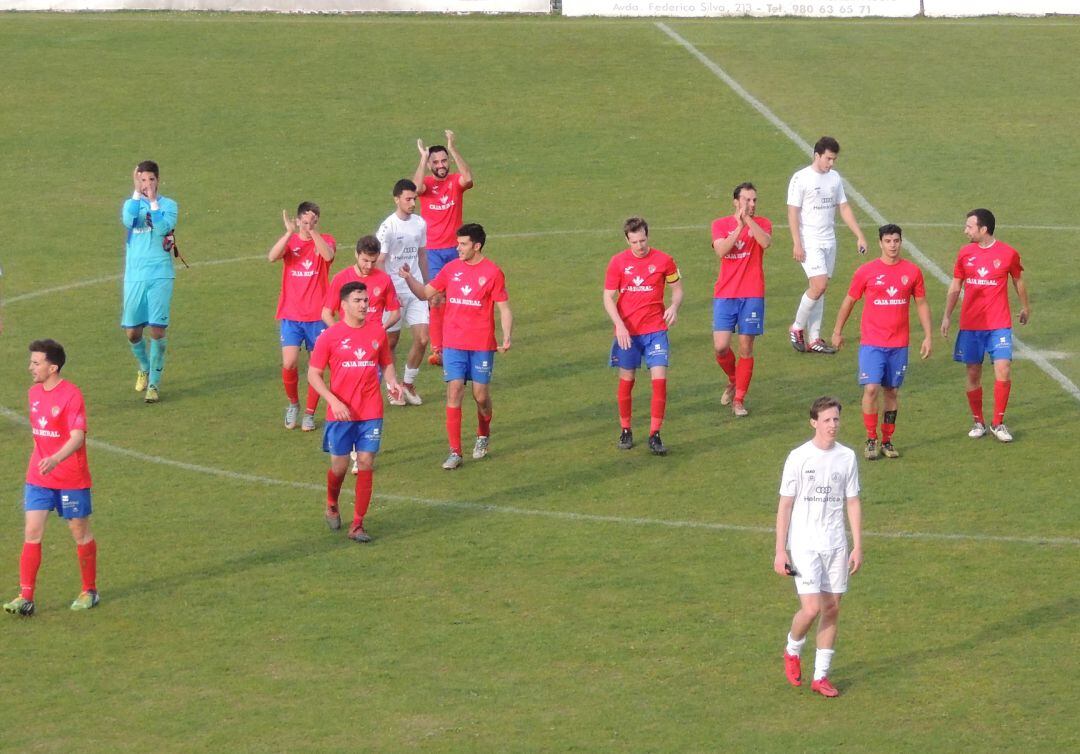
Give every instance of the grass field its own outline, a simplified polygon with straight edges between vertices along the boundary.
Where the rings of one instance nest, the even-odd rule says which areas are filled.
[[[731,186],[747,178],[759,185],[759,212],[783,225],[786,181],[809,157],[653,22],[562,19],[125,14],[59,15],[1,14],[0,204],[4,207],[4,331],[0,339],[0,576],[14,594],[22,523],[21,490],[30,437],[24,424],[27,341],[54,336],[68,347],[67,377],[81,386],[89,403],[102,606],[88,615],[66,610],[79,587],[73,545],[57,521],[49,523],[34,620],[0,620],[1,749],[37,751],[784,751],[1075,750],[1077,564],[1077,399],[1028,359],[1016,361],[1009,421],[1017,442],[968,441],[962,370],[939,335],[932,358],[909,369],[895,441],[905,457],[862,467],[867,562],[846,600],[832,676],[843,695],[832,703],[784,683],[779,652],[796,599],[771,569],[776,490],[784,455],[808,436],[805,408],[821,392],[846,401],[844,443],[861,442],[853,348],[831,359],[794,354],[784,332],[805,281],[782,228],[767,256],[768,313],[745,421],[723,410],[709,332],[714,261],[707,224],[728,211]],[[998,215],[999,237],[1021,250],[1033,299],[1032,323],[1017,333],[1075,384],[1080,381],[1079,289],[1072,252],[1080,238],[1080,100],[1072,96],[1080,22],[1061,19],[949,21],[735,20],[667,23],[808,141],[830,132],[843,144],[838,170],[939,267],[950,272],[966,210],[987,205]],[[326,460],[314,435],[283,431],[274,305],[281,270],[259,260],[280,232],[280,210],[311,198],[344,250],[391,211],[390,187],[416,167],[415,138],[435,139],[453,127],[478,184],[466,197],[466,218],[489,228],[488,254],[505,269],[516,321],[514,349],[496,363],[492,458],[447,475],[438,373],[420,374],[425,406],[388,413],[370,527],[377,540],[363,549],[326,530],[321,515]],[[679,260],[688,296],[673,333],[665,459],[615,451],[614,375],[605,367],[611,332],[599,301],[604,266],[622,247],[621,220],[639,212],[651,220],[653,243]],[[134,367],[118,325],[123,238],[117,215],[139,158],[162,164],[162,191],[181,203],[180,240],[193,269],[179,270],[162,404],[147,408],[131,389]],[[859,258],[845,229],[827,327]],[[928,296],[938,322],[946,288],[928,274]],[[647,401],[642,379],[635,408],[639,437]]]

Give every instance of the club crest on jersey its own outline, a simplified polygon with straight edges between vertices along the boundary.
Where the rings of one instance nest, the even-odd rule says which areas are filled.
[[[841,479],[841,476],[839,472],[833,472],[830,478],[833,483],[839,483]]]
[[[382,289],[380,287],[376,287],[372,289],[373,295],[376,297],[380,295]]]
[[[657,270],[656,269],[654,265],[649,265],[648,267],[648,271],[651,275],[653,273]]]
[[[378,341],[376,340],[372,340],[371,342],[372,348],[373,350],[377,350],[379,345]]]
[[[902,284],[907,285],[909,281],[909,277],[905,275],[904,274],[901,278]]]
[[[60,415],[61,410],[59,406],[53,406],[50,412],[52,417],[56,417]]]
[[[486,277],[481,276],[478,280],[479,285],[483,286],[487,281]]]
[[[998,259],[994,259],[993,261],[993,265],[995,269],[1001,268],[1000,267],[1002,262]]]

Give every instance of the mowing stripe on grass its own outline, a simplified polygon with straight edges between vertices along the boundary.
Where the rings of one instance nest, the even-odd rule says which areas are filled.
[[[771,124],[785,135],[808,156],[812,151],[812,146],[783,121],[763,103],[751,94],[722,68],[693,45],[663,22],[656,22],[656,26],[693,56]],[[1023,343],[1013,332],[1013,343],[1018,354],[1029,359],[1054,380],[1073,398],[1080,402],[1080,388],[1045,358],[1042,354]],[[906,240],[905,245],[911,255],[943,285],[948,286],[952,280],[932,259],[927,256],[910,240]],[[856,204],[880,226],[888,221],[879,210],[845,178],[844,187]]]
[[[455,509],[565,520],[569,521],[719,531],[746,532],[756,534],[775,534],[774,527],[619,516],[526,508],[462,501],[444,500],[388,494],[375,494],[375,498],[384,501],[410,503],[429,507]],[[137,460],[230,480],[272,486],[279,486],[315,492],[325,492],[325,484],[283,480],[165,458],[128,449],[102,441],[89,439],[88,446]],[[866,531],[863,536],[888,539],[1079,546],[1080,539],[1067,537],[997,535],[958,533],[908,532],[882,532]],[[0,416],[20,425],[28,425],[25,416],[0,405]]]

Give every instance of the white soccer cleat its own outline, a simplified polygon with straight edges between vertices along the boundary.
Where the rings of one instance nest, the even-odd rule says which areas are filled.
[[[451,451],[447,458],[442,465],[442,468],[446,470],[453,470],[459,468],[462,464],[463,459],[461,455],[455,452]]]
[[[291,430],[296,428],[299,414],[299,404],[291,404],[285,409],[284,420],[284,425],[286,429]]]
[[[1003,422],[1002,424],[994,425],[990,426],[990,431],[999,442],[1007,443],[1012,441],[1013,437]]]
[[[489,438],[486,436],[477,436],[472,455],[473,459],[481,459],[487,456],[489,448]]]
[[[975,421],[968,433],[969,438],[975,439],[983,437],[988,432],[984,423]]]
[[[305,413],[301,423],[301,430],[304,432],[310,432],[316,430],[316,423],[313,415]]]
[[[416,406],[422,405],[423,401],[416,391],[414,386],[405,384],[402,384],[402,396],[408,404]]]

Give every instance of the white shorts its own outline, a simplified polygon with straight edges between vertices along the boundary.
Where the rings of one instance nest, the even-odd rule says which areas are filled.
[[[401,307],[401,318],[392,326],[387,328],[387,332],[399,332],[404,324],[410,327],[418,325],[425,325],[429,323],[429,307],[427,301],[419,300],[410,290],[405,296],[398,290],[398,296]]]
[[[847,548],[843,547],[828,551],[790,551],[791,564],[798,575],[793,577],[798,595],[824,592],[838,594],[846,593],[848,583]]]
[[[835,240],[831,241],[820,241],[808,240],[803,243],[805,254],[805,261],[801,263],[807,278],[824,275],[831,279],[835,265],[837,248]]]

